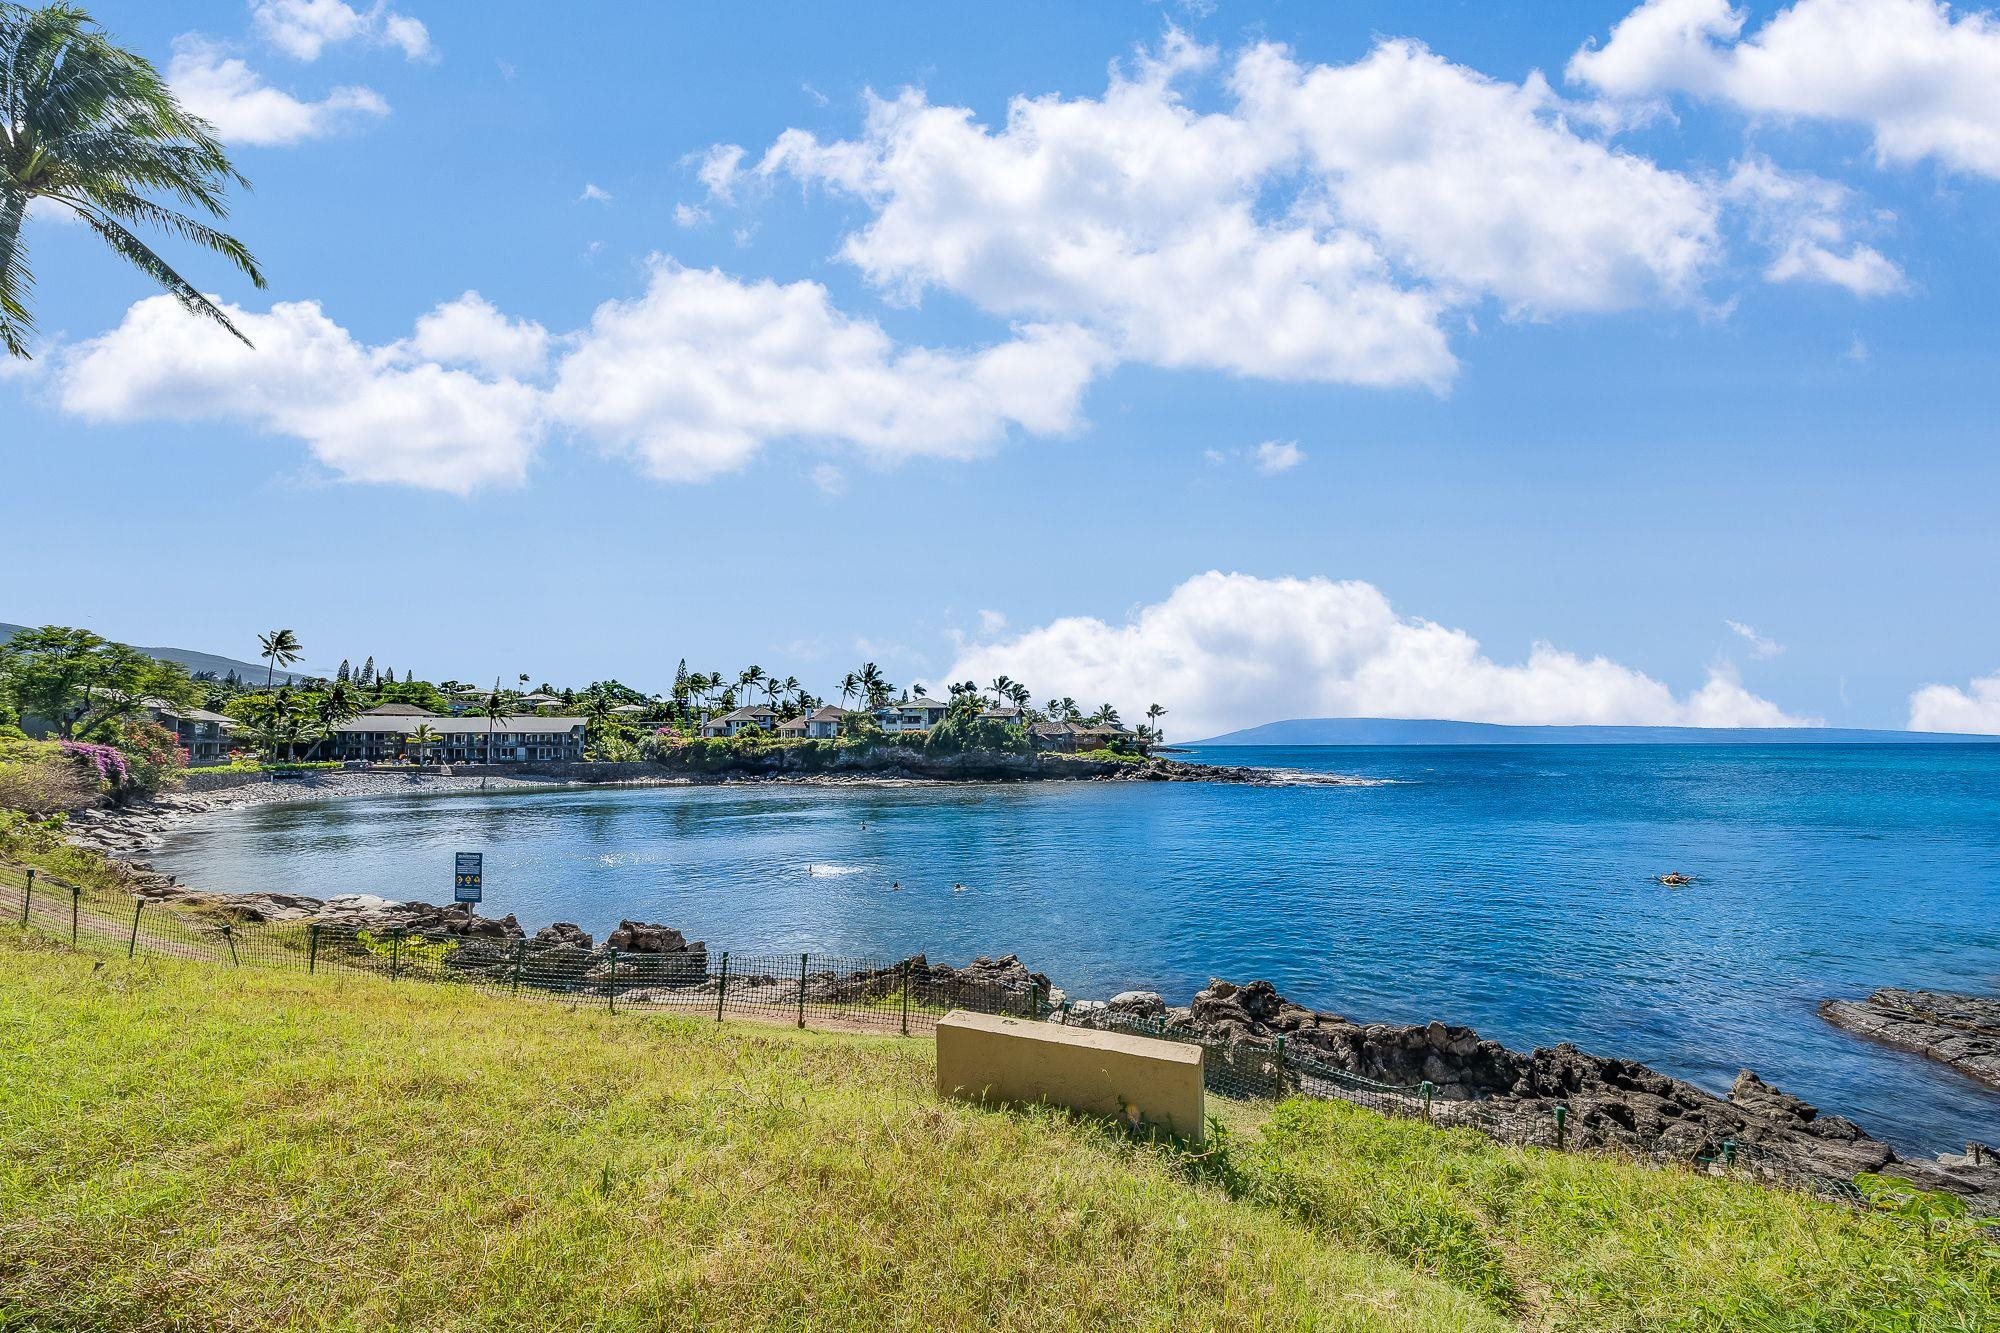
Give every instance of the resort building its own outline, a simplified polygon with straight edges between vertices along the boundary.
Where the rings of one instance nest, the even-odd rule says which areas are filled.
[[[819,708],[811,714],[792,718],[780,723],[777,730],[780,737],[810,739],[831,739],[840,737],[845,718],[850,715],[848,710],[829,705]]]
[[[229,762],[230,733],[239,725],[235,720],[221,714],[198,708],[178,706],[157,698],[147,697],[140,700],[141,706],[150,719],[175,734],[179,746],[187,752],[189,766],[217,765]]]
[[[437,739],[424,747],[423,760],[450,764],[566,761],[583,759],[587,724],[585,718],[524,715],[498,717],[438,717],[406,705],[385,705],[337,726],[328,743],[332,758],[351,761],[418,760],[418,748],[410,739],[420,726],[428,726]]]
[[[949,705],[931,698],[921,696],[894,702],[875,710],[874,717],[884,733],[897,733],[926,730],[942,722],[947,714]]]
[[[806,737],[814,739],[828,739],[837,738],[841,735],[845,720],[850,714],[849,710],[829,705],[818,709],[804,719]]]
[[[778,715],[768,706],[750,706],[736,709],[703,722],[700,733],[705,737],[732,737],[753,726],[775,733],[778,727]]]

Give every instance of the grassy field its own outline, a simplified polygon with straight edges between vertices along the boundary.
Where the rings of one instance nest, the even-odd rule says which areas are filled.
[[[451,1328],[1290,1328],[1972,1329],[1996,1327],[1996,1250],[1967,1227],[1935,1232],[1758,1188],[1494,1144],[1341,1106],[1287,1104],[1261,1123],[1237,1115],[1221,1147],[1198,1159],[1055,1113],[988,1110],[936,1101],[925,1043],[511,1004],[457,990],[176,962],[88,958],[0,927],[0,1329],[364,1327]]]

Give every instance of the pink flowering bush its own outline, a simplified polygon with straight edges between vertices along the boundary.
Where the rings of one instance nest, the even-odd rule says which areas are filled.
[[[81,762],[95,771],[99,779],[114,787],[122,785],[130,779],[130,767],[125,755],[114,746],[68,740],[58,742],[62,752]]]

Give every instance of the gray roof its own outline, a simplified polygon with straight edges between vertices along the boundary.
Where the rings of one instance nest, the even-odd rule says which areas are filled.
[[[578,717],[554,717],[530,715],[505,716],[490,720],[483,716],[466,716],[454,718],[418,716],[378,715],[361,715],[334,728],[336,732],[346,734],[391,732],[409,735],[422,725],[427,725],[441,737],[462,735],[483,736],[490,730],[495,734],[513,732],[537,734],[556,734],[585,727],[586,719]]]
[[[935,710],[948,710],[950,704],[920,695],[918,698],[892,702],[884,706],[889,709],[902,710],[914,709]]]
[[[413,716],[432,717],[438,716],[416,705],[391,701],[366,710],[356,716],[363,717],[400,716],[405,717]]]
[[[814,721],[840,721],[850,714],[848,710],[832,705],[827,705],[821,707],[812,713],[807,720]]]
[[[711,724],[734,720],[747,721],[763,718],[775,718],[776,714],[773,709],[762,705],[741,707],[711,719]]]

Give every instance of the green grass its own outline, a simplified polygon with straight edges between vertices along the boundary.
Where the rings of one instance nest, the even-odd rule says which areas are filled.
[[[933,1096],[928,1043],[514,1004],[459,989],[150,959],[93,959],[0,928],[0,1329],[365,1327],[472,1328],[1128,1329],[1287,1328],[1965,1329],[1994,1327],[1996,1252],[1964,1226],[1935,1233],[1763,1188],[1494,1144],[1337,1105],[1287,1104],[1267,1119],[1234,1107],[1224,1146],[1201,1159],[1053,1112],[977,1109]]]

